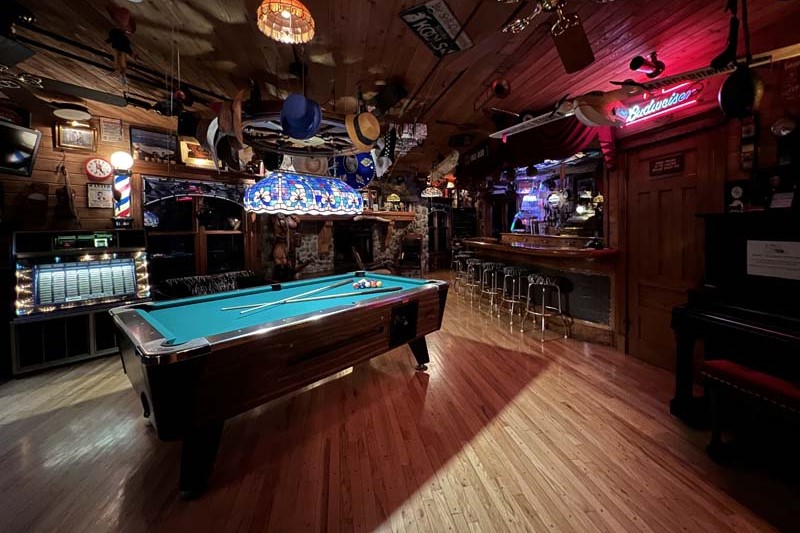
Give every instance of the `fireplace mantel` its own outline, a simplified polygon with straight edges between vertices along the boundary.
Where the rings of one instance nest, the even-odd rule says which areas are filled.
[[[407,211],[380,211],[364,210],[360,216],[367,218],[384,219],[393,222],[410,222],[414,220],[416,215],[415,212]]]

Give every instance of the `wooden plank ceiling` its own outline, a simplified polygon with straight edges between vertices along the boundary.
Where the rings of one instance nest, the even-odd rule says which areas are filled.
[[[723,0],[646,1],[626,0],[604,3],[588,0],[569,0],[566,11],[580,14],[597,60],[582,72],[566,75],[547,30],[553,19],[542,14],[527,31],[513,37],[499,31],[516,14],[527,14],[532,3],[508,4],[490,0],[447,0],[475,46],[438,60],[398,17],[399,12],[423,0],[306,0],[317,22],[317,37],[303,50],[271,41],[258,32],[253,18],[260,0],[144,0],[141,4],[116,0],[137,18],[137,31],[132,37],[137,62],[167,76],[175,66],[175,48],[180,50],[182,79],[215,94],[229,97],[254,78],[263,82],[276,94],[303,90],[301,80],[288,74],[290,63],[303,53],[310,67],[305,83],[307,94],[322,103],[326,113],[344,113],[351,105],[359,85],[367,97],[392,78],[401,78],[410,96],[393,109],[394,119],[421,120],[429,125],[429,140],[398,164],[398,168],[427,172],[434,159],[449,152],[448,137],[458,133],[474,133],[479,140],[495,129],[485,113],[472,110],[475,99],[494,78],[503,77],[511,81],[512,93],[507,99],[490,101],[487,106],[516,111],[546,109],[563,96],[613,88],[608,81],[632,77],[627,65],[633,56],[657,50],[669,74],[704,66],[726,46],[728,23]],[[24,3],[36,13],[39,27],[107,52],[111,50],[105,40],[111,23],[105,9],[106,0],[76,0],[55,4],[50,0],[28,0]],[[800,3],[775,0],[749,0],[753,52],[760,52],[797,42],[793,30],[800,25]],[[37,49],[37,55],[20,66],[33,72],[119,94],[124,88],[104,71]],[[63,45],[24,28],[18,34],[109,64],[109,60]],[[132,82],[131,92],[162,100],[166,92]],[[147,121],[147,115],[140,114],[138,122]],[[136,111],[127,114],[136,121]]]

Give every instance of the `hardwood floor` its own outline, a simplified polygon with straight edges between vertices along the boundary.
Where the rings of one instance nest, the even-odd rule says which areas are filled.
[[[198,501],[184,501],[177,495],[179,444],[158,442],[141,417],[139,405],[116,358],[112,357],[5,383],[0,388],[0,531],[373,531],[762,531],[796,527],[800,492],[756,471],[718,467],[705,456],[706,432],[692,431],[668,414],[667,403],[672,393],[672,375],[610,349],[569,340],[552,340],[542,345],[532,334],[509,329],[506,318],[488,318],[451,294],[442,331],[428,337],[432,360],[428,373],[415,373],[408,347],[400,348],[306,390],[242,415],[226,424],[211,490]]]

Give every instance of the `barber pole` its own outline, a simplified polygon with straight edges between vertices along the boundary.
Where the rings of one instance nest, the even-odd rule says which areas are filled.
[[[114,209],[115,217],[131,217],[131,176],[127,173],[120,173],[115,175],[114,180],[114,192],[115,202]]]

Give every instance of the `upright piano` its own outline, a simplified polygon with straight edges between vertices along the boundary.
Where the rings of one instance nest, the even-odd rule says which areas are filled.
[[[689,292],[688,304],[673,308],[672,323],[677,347],[675,376],[676,388],[670,407],[671,413],[696,426],[704,425],[707,411],[703,397],[694,397],[693,390],[696,376],[695,351],[698,339],[703,341],[703,359],[723,358],[733,360],[750,367],[786,378],[800,378],[800,214],[791,208],[751,212],[701,215],[705,220],[705,279],[703,285]]]

